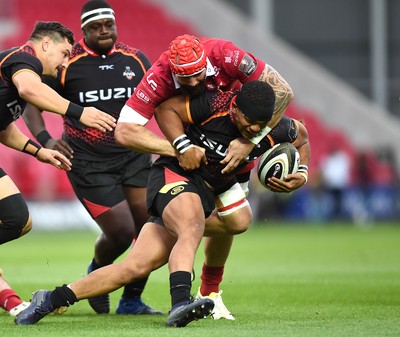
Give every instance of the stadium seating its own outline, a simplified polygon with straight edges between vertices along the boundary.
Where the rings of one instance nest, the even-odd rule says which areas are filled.
[[[143,50],[153,63],[166,48],[169,43],[175,36],[185,33],[197,34],[189,23],[178,20],[162,9],[143,0],[134,0],[126,1],[108,0],[115,10],[118,28],[119,40]],[[17,152],[0,147],[1,165],[15,181],[26,197],[42,200],[53,199],[73,199],[74,194],[64,171],[59,171],[48,165],[43,165],[33,158]],[[16,0],[12,2],[15,7],[14,12],[20,28],[16,34],[2,41],[2,47],[7,48],[24,43],[31,33],[34,23],[39,20],[52,21],[60,21],[74,31],[76,39],[81,39],[79,16],[83,0],[60,1],[56,5],[44,0],[36,0],[34,3],[28,0]],[[308,130],[312,148],[312,161],[310,167],[310,177],[311,183],[317,171],[321,158],[327,153],[331,144],[335,143],[348,153],[355,163],[357,156],[357,152],[344,133],[339,130],[332,129],[321,122],[315,113],[292,103],[287,110],[288,115],[304,122]],[[46,113],[45,118],[49,129],[52,134],[59,137],[62,131],[61,117]],[[379,168],[380,176],[375,178],[377,182],[388,179],[390,169],[385,165],[379,162],[375,154],[370,154],[370,161]],[[30,134],[21,118],[17,123],[25,133]],[[161,134],[155,123],[150,121],[150,128]]]

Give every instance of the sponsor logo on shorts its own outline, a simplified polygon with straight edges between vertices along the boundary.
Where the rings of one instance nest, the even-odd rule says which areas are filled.
[[[180,185],[180,186],[175,187],[172,189],[171,190],[171,195],[176,195],[183,191],[184,190],[184,186]]]

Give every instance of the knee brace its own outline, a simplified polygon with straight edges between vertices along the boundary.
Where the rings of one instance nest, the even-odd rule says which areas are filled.
[[[0,244],[16,239],[20,236],[23,229],[28,222],[29,218],[29,213],[27,205],[23,198],[21,192],[7,197],[0,200]]]

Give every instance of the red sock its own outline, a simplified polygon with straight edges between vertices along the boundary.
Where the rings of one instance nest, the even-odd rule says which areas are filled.
[[[6,310],[7,311],[9,311],[15,307],[22,303],[22,301],[20,298],[13,289],[6,289],[2,291],[0,291],[0,307]]]
[[[203,296],[207,296],[212,292],[218,293],[219,291],[219,285],[222,281],[222,278],[224,270],[224,266],[218,267],[209,267],[204,264],[203,264],[201,277],[202,283],[200,288],[200,292]]]

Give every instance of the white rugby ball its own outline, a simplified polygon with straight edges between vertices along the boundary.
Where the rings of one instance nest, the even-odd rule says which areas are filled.
[[[286,175],[296,173],[298,169],[300,161],[300,156],[298,151],[294,145],[286,142],[284,143],[277,144],[262,155],[258,163],[257,172],[260,183],[266,188],[268,183],[268,178],[275,177],[283,181]]]

